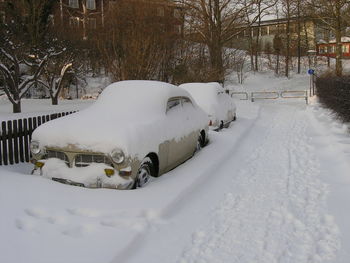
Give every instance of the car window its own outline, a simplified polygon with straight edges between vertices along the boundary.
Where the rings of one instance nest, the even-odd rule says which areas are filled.
[[[184,97],[181,99],[182,103],[183,106],[188,105],[192,105],[193,106],[192,102],[189,98],[185,97]]]
[[[167,107],[166,112],[170,111],[168,110],[172,110],[172,109],[181,107],[181,102],[179,98],[172,98],[174,99],[170,99],[167,104]]]

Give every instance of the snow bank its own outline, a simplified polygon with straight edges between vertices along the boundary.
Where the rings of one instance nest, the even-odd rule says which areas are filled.
[[[51,158],[47,160],[41,160],[41,162],[46,162],[41,171],[36,169],[35,174],[41,175],[50,179],[55,178],[69,180],[73,182],[82,184],[86,187],[94,188],[98,188],[102,187],[107,188],[116,188],[116,186],[122,186],[126,188],[134,182],[131,178],[125,179],[119,176],[106,177],[103,169],[110,169],[111,167],[105,164],[101,163],[91,163],[89,166],[76,168],[77,167],[68,167],[66,163],[59,159]]]

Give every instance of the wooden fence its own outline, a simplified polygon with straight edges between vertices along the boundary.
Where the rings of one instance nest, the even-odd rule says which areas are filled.
[[[5,121],[1,121],[0,134],[0,165],[6,165],[18,163],[22,162],[29,162],[31,158],[31,155],[29,147],[33,131],[39,126],[44,123],[51,120],[74,113],[76,111],[67,112],[57,113],[46,115],[21,119]]]

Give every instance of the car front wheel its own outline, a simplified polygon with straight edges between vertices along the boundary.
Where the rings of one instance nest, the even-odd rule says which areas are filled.
[[[198,137],[196,147],[195,153],[196,152],[200,151],[200,149],[204,147],[206,143],[206,136],[204,131],[201,131],[201,132]]]
[[[142,162],[138,170],[137,175],[135,180],[134,189],[143,187],[148,184],[152,176],[153,176],[154,166],[151,159],[147,157]]]

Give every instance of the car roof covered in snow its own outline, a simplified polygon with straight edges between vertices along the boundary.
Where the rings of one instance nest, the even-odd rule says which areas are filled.
[[[167,83],[156,81],[132,80],[127,81],[122,81],[110,84],[101,94],[96,102],[92,106],[92,108],[105,108],[109,110],[116,110],[116,114],[120,113],[124,115],[137,114],[138,116],[146,114],[165,114],[167,101],[171,97],[183,96],[190,97],[190,95],[185,91],[176,86]]]
[[[210,116],[217,120],[225,120],[228,110],[232,110],[236,108],[233,101],[229,96],[224,93],[224,89],[219,83],[215,82],[208,83],[186,83],[179,86],[187,91],[188,91],[198,105]]]
[[[201,107],[204,105],[208,105],[212,103],[216,103],[217,101],[217,94],[221,92],[224,92],[224,90],[219,83],[215,82],[210,82],[212,83],[189,83],[181,84],[179,87],[184,89],[189,92],[194,99]]]

